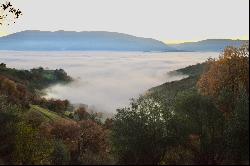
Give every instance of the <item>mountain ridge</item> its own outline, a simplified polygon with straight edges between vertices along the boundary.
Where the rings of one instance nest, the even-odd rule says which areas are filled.
[[[234,46],[238,47],[249,40],[217,39],[207,39],[195,42],[187,42],[176,44],[167,44],[161,41],[152,38],[138,37],[124,33],[103,31],[66,31],[62,30],[52,31],[30,30],[18,32],[9,35],[0,37],[0,50],[15,51],[131,51],[154,52],[181,52],[185,51],[190,52],[205,52],[212,51],[221,52],[227,46]]]
[[[33,30],[31,31],[25,31],[19,32],[6,36],[0,37],[0,50],[15,50],[20,51],[24,50],[39,51],[56,50],[54,51],[69,50],[75,51],[96,50],[100,50],[107,51],[105,50],[116,51],[176,51],[164,43],[160,41],[150,38],[137,37],[135,36],[122,33],[101,31],[84,31],[80,32],[70,31],[45,31]]]
[[[219,52],[223,51],[224,48],[228,46],[232,46],[237,47],[241,46],[243,43],[248,42],[248,40],[244,40],[236,39],[237,40],[231,39],[206,39],[204,40],[203,40],[195,42],[187,42],[176,44],[167,44],[170,46],[178,50],[193,51],[200,51],[204,52],[209,51],[215,51]]]

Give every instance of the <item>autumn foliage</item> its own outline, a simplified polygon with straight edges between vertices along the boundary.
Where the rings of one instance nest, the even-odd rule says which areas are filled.
[[[231,47],[227,47],[221,55],[217,61],[213,59],[208,61],[210,65],[208,72],[204,73],[201,77],[197,84],[198,88],[203,95],[211,96],[216,99],[216,102],[219,107],[221,111],[226,112],[230,111],[234,108],[232,108],[240,93],[243,90],[249,91],[249,46],[250,45],[246,44],[239,48]]]
[[[5,76],[0,75],[0,95],[4,95],[7,96],[9,101],[15,104],[19,104],[25,107],[28,107],[28,103],[31,98],[32,95],[28,92],[26,87],[21,84],[14,81]]]

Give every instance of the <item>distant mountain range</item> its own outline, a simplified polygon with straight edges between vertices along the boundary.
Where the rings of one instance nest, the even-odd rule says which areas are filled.
[[[57,31],[55,32],[41,31],[24,31],[20,32],[6,36],[0,38],[0,50],[7,50],[30,51],[93,51],[105,51],[103,50],[112,51],[174,51],[176,50],[168,46],[164,43],[160,41],[149,38],[145,38],[137,37],[125,34],[110,32],[95,31],[87,32]]]
[[[242,40],[218,39],[210,39],[197,42],[191,42],[179,44],[174,44],[168,45],[160,41],[154,39],[148,38],[137,37],[130,35],[115,32],[95,31],[73,32],[75,31],[57,31],[53,32],[45,31],[30,30],[16,33],[6,36],[0,38],[0,50],[27,51],[140,51],[149,52],[153,51],[157,52],[184,51],[221,51],[227,46],[239,46],[246,41]]]
[[[209,51],[222,51],[225,47],[229,46],[233,46],[238,47],[242,45],[244,43],[248,41],[249,40],[240,40],[222,39],[206,39],[208,40],[204,40],[196,42],[187,42],[179,44],[170,44],[169,46],[174,48],[178,50],[189,51],[202,51],[200,52]]]

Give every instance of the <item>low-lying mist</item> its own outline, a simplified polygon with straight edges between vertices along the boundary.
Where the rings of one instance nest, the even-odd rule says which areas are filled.
[[[171,81],[181,79],[186,76],[179,75],[173,76],[168,75],[167,72],[190,65],[205,61],[208,57],[217,57],[220,53],[212,52],[208,53],[186,52],[151,53],[133,52],[0,52],[0,61],[5,63],[10,67],[22,69],[28,69],[41,66],[45,68],[47,67],[51,69],[61,68],[65,70],[68,74],[75,79],[72,83],[65,85],[58,84],[45,89],[48,98],[54,98],[67,99],[75,104],[82,103],[94,108],[99,111],[110,113],[114,113],[117,108],[125,106],[129,104],[131,98],[136,98],[150,88],[161,84],[167,81]]]

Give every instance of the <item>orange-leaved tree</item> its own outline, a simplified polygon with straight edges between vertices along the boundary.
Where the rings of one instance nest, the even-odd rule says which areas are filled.
[[[217,60],[211,58],[208,62],[210,65],[209,70],[203,74],[197,84],[199,91],[204,95],[212,97],[215,101],[216,104],[221,111],[225,112],[229,112],[233,110],[238,97],[242,91],[249,91],[249,46],[247,42],[238,48],[236,47],[227,47]]]

